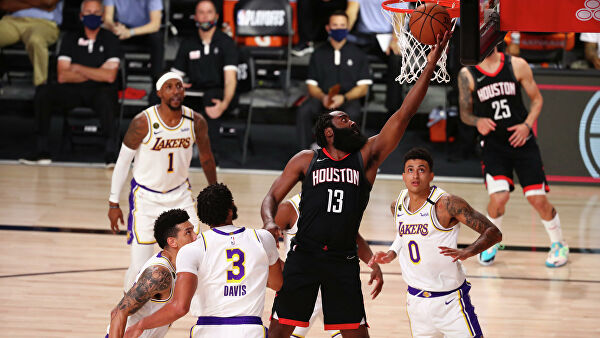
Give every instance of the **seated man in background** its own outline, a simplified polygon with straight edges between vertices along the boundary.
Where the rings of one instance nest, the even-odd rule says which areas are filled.
[[[507,46],[505,51],[512,56],[519,56],[523,58],[530,64],[535,64],[539,67],[547,68],[550,67],[561,67],[563,60],[563,55],[565,51],[572,50],[575,44],[575,33],[557,33],[535,32],[519,32],[513,31],[506,35],[504,40]]]
[[[114,122],[114,115],[117,110],[117,91],[116,80],[120,59],[119,40],[110,32],[101,28],[103,8],[101,0],[84,0],[82,3],[80,17],[83,23],[83,29],[77,32],[68,32],[62,42],[58,58],[57,71],[58,83],[45,85],[38,88],[34,100],[37,141],[37,152],[19,161],[26,164],[47,164],[51,163],[48,140],[51,113],[56,108],[65,111],[76,107],[83,106],[92,108],[100,118],[101,122],[102,133],[106,139],[105,150],[105,163],[110,164],[115,162],[115,140],[116,130]]]
[[[600,70],[600,33],[581,33],[580,40],[584,42],[584,48],[585,58],[595,69]]]
[[[328,110],[342,110],[348,114],[352,120],[359,121],[361,106],[360,99],[367,94],[368,87],[372,82],[369,66],[366,54],[355,45],[347,41],[346,37],[348,33],[348,17],[344,11],[336,11],[330,17],[326,29],[329,34],[329,42],[322,45],[311,56],[306,83],[310,97],[297,110],[297,132],[301,149],[306,149],[311,145],[313,118]],[[340,85],[340,90],[335,96],[329,97],[328,92],[334,85]]]
[[[187,77],[189,83],[185,85],[188,89],[184,104],[202,114],[207,120],[213,154],[217,153],[220,135],[221,121],[225,115],[238,105],[235,96],[237,81],[238,52],[234,41],[228,36],[217,28],[218,15],[217,10],[213,2],[209,0],[200,0],[197,4],[194,18],[198,27],[198,33],[182,41],[171,71]],[[202,93],[202,96],[194,96],[194,93]]]
[[[46,83],[48,75],[48,47],[57,41],[59,34],[59,30],[58,25],[62,24],[62,10],[63,4],[62,0],[30,0],[26,1],[10,0],[0,0],[0,11],[11,13],[0,18],[0,48],[14,44],[20,41],[24,43],[26,49],[33,67],[33,83],[36,86]]]
[[[355,44],[368,54],[376,57],[386,63],[388,67],[386,79],[386,107],[389,112],[395,112],[401,105],[403,100],[402,91],[402,85],[394,80],[400,73],[400,68],[402,60],[401,50],[395,33],[393,27],[388,18],[382,15],[381,0],[349,0],[346,12],[349,20],[348,29],[351,32],[347,39]],[[409,3],[400,3],[395,8],[408,8]]]
[[[104,18],[104,27],[111,31],[116,35],[126,44],[145,47],[150,54],[150,71],[152,78],[152,83],[156,82],[163,71],[164,65],[164,41],[160,29],[163,7],[162,0],[104,0],[105,9]],[[158,104],[160,101],[156,95],[154,90],[150,90],[150,104]]]

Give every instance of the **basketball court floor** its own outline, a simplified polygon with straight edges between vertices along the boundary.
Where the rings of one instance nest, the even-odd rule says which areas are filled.
[[[0,337],[104,337],[110,311],[121,299],[123,277],[129,261],[129,252],[124,235],[110,235],[107,215],[107,199],[112,171],[92,166],[70,166],[32,167],[3,162],[0,166],[0,230],[0,254],[3,258],[0,267]],[[571,248],[570,262],[562,268],[550,269],[543,266],[549,241],[536,213],[528,205],[519,188],[511,196],[503,226],[505,250],[499,252],[496,263],[489,267],[481,267],[474,257],[464,262],[472,286],[471,297],[486,337],[596,337],[600,335],[598,307],[600,299],[600,190],[596,187],[553,185],[549,198],[559,212],[565,237]],[[383,266],[385,284],[381,294],[374,300],[370,299],[369,268],[361,262],[361,275],[371,337],[411,337],[405,308],[406,290],[398,262]],[[386,251],[395,235],[389,209],[390,203],[404,186],[399,176],[380,176],[376,180],[360,231],[374,250]],[[261,201],[275,178],[277,172],[241,171],[220,170],[218,178],[230,187],[239,210],[236,225],[258,228],[262,226],[259,211]],[[487,195],[479,179],[462,182],[441,178],[433,182],[451,193],[463,196],[476,210],[485,211]],[[187,337],[195,319],[188,315],[174,324],[167,337]],[[190,177],[195,195],[207,184],[201,171],[193,171]],[[476,239],[476,233],[463,225],[458,243],[467,244]],[[274,292],[268,289],[262,322],[267,325]],[[308,337],[327,337],[320,320],[312,329]],[[128,191],[123,190],[120,204],[126,208]],[[299,191],[299,184],[291,193]]]

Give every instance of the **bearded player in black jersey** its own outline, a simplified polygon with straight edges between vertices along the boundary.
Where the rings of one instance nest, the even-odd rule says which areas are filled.
[[[528,64],[524,59],[499,52],[496,48],[482,63],[474,67],[463,67],[459,73],[460,113],[462,121],[468,125],[475,126],[483,138],[483,169],[486,185],[490,198],[487,209],[489,219],[500,229],[509,193],[514,190],[513,171],[515,171],[528,201],[538,213],[551,240],[551,249],[546,260],[546,267],[558,267],[567,264],[569,249],[563,237],[559,217],[553,205],[549,203],[546,194],[549,190],[546,179],[539,149],[531,128],[540,114],[543,104],[543,100]],[[483,265],[493,264],[499,244],[479,254],[479,262]],[[529,112],[525,107],[521,95],[522,87],[531,100]]]
[[[281,176],[276,179],[263,201],[261,212],[265,228],[279,238],[281,230],[274,222],[277,206],[299,180],[303,183],[297,233],[291,245],[284,269],[284,282],[274,301],[269,337],[289,337],[296,326],[308,326],[319,287],[321,288],[325,330],[341,330],[343,337],[368,337],[367,325],[361,288],[359,263],[356,242],[359,226],[379,166],[397,146],[405,131],[411,118],[415,114],[425,95],[437,62],[447,44],[450,32],[442,36],[438,36],[437,43],[429,53],[424,70],[406,97],[400,109],[391,116],[379,134],[368,139],[360,133],[358,126],[342,110],[321,115],[316,122],[316,136],[318,145],[323,147],[317,151],[305,150],[297,153],[287,164]]]

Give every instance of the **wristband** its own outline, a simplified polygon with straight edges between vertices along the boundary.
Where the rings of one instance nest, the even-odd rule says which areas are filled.
[[[532,128],[527,122],[523,122],[523,124],[525,124],[531,131],[532,129]]]
[[[118,209],[121,207],[118,205],[109,205],[109,209]]]
[[[135,32],[133,28],[129,30],[130,36],[131,37],[135,36]]]

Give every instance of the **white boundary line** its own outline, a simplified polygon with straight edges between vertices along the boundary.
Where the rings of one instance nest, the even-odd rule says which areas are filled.
[[[275,176],[280,175],[283,171],[275,170],[245,169],[218,168],[216,173],[233,174],[260,175]],[[463,177],[439,176],[435,176],[433,182],[450,183],[458,183],[479,184],[483,183],[483,178]],[[73,162],[53,162],[49,165],[40,165],[40,167],[66,167],[89,168],[95,168],[106,169],[105,165],[101,163]],[[402,175],[390,174],[377,174],[377,180],[396,180],[394,181],[402,180]],[[0,160],[0,165],[20,165],[19,161],[13,160]],[[203,172],[202,168],[191,167],[189,171],[192,172]]]

